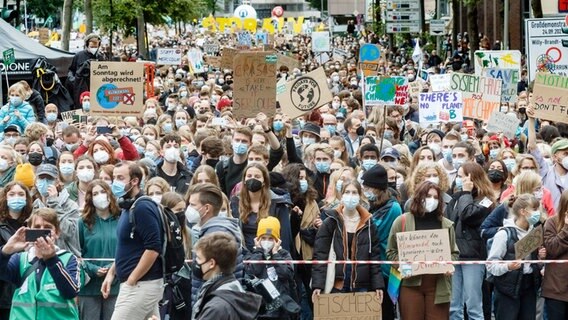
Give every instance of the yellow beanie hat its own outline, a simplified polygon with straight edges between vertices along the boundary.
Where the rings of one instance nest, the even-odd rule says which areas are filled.
[[[34,185],[35,181],[35,175],[31,164],[27,163],[23,163],[25,164],[18,164],[15,171],[14,180],[23,184],[27,187],[31,189]]]
[[[260,237],[264,235],[269,235],[277,239],[280,239],[280,223],[278,219],[274,217],[266,217],[268,218],[261,219],[258,224],[257,233],[257,237]]]

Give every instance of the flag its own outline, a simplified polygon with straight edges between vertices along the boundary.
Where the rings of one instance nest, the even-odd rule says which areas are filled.
[[[416,44],[414,50],[412,54],[412,60],[414,61],[415,65],[418,65],[422,60],[423,54],[421,49],[419,45],[419,40],[417,37],[416,42]]]
[[[399,272],[397,268],[391,266],[388,282],[387,294],[388,293],[390,298],[393,303],[393,305],[396,305],[399,297],[402,277],[400,272]]]

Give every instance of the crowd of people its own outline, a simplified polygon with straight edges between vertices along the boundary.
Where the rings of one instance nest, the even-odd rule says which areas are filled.
[[[451,55],[438,57],[435,51],[414,62],[409,47],[389,47],[386,38],[370,33],[358,37],[334,38],[333,46],[347,51],[350,56],[323,62],[310,51],[310,37],[297,35],[277,43],[274,48],[301,61],[301,68],[280,67],[275,77],[293,80],[323,64],[334,99],[322,107],[293,120],[275,105],[275,115],[241,119],[233,117],[233,71],[211,66],[206,73],[192,74],[186,60],[179,66],[159,66],[154,83],[154,94],[143,101],[141,117],[90,116],[90,91],[81,91],[77,106],[87,117],[64,122],[56,104],[40,102],[24,81],[10,85],[7,102],[0,110],[0,244],[0,319],[312,319],[320,294],[371,292],[382,306],[382,319],[498,319],[568,319],[568,268],[566,264],[519,263],[515,258],[515,243],[537,227],[544,229],[544,244],[524,260],[563,260],[568,258],[568,125],[536,119],[527,86],[520,86],[517,103],[504,103],[501,108],[518,117],[521,125],[514,139],[486,130],[487,119],[441,124],[433,129],[419,126],[417,96],[410,96],[407,104],[377,107],[366,113],[357,61],[359,44],[369,42],[381,45],[384,53],[378,72],[384,75],[403,75],[412,83],[421,68],[435,74],[467,70],[467,43]],[[452,261],[488,261],[483,264],[458,264],[447,274],[403,275],[397,298],[386,294],[393,272],[390,264],[370,264],[363,261],[399,261],[398,232],[447,229]],[[165,272],[164,249],[170,241],[164,214],[172,212],[188,263],[174,272]],[[99,35],[88,35],[83,52],[78,53],[70,69],[70,78],[90,60],[101,59]],[[346,260],[363,262],[351,264],[294,264],[293,260],[309,261]],[[195,34],[183,37],[184,47],[196,47]],[[48,229],[49,233],[32,238],[34,229]],[[152,41],[161,46],[164,38]]]

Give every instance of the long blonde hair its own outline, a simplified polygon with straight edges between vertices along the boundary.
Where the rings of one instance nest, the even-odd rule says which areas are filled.
[[[257,215],[257,222],[261,219],[269,216],[269,212],[271,201],[270,183],[270,179],[268,171],[265,166],[257,163],[250,163],[243,172],[242,178],[241,183],[242,181],[243,186],[240,191],[239,196],[239,212],[242,223],[247,223],[252,210],[250,197],[249,192],[245,185],[245,178],[248,170],[252,168],[256,168],[262,172],[264,182],[260,191],[260,202],[259,209]]]
[[[472,162],[467,162],[460,166],[465,176],[470,175],[473,183],[478,192],[477,198],[481,198],[485,197],[494,202],[496,201],[493,189],[491,183],[488,178],[484,170],[479,164]]]

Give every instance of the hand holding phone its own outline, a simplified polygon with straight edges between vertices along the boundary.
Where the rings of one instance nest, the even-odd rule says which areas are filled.
[[[97,126],[97,135],[112,134],[112,128],[111,128],[107,126]]]
[[[38,239],[42,237],[46,238],[47,237],[51,235],[51,230],[49,229],[26,229],[25,232],[25,241],[28,242],[34,242]]]

